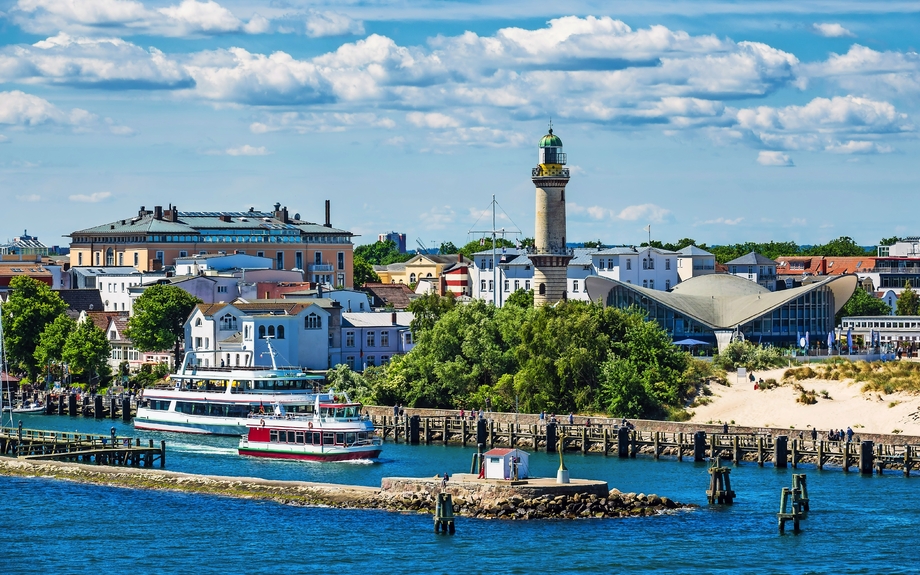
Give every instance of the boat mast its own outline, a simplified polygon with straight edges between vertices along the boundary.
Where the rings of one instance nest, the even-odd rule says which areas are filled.
[[[266,336],[265,338],[269,352],[272,364],[272,370],[278,370],[276,363],[275,352],[272,346],[271,339],[272,341],[272,336]]]
[[[0,298],[0,428],[3,428],[3,391],[4,387],[3,382],[4,381],[3,374],[6,374],[6,388],[9,389],[10,382],[5,353],[5,341],[3,332],[2,311],[2,298]],[[11,429],[13,426],[13,414],[10,410],[9,423]],[[10,408],[12,408],[12,394],[10,391]]]

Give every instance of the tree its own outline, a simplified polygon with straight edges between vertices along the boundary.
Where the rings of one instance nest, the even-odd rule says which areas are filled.
[[[412,258],[415,254],[407,253],[400,253],[394,240],[386,240],[388,241],[359,246],[354,249],[355,260],[359,257],[371,265],[388,265],[392,263],[403,262]]]
[[[62,359],[69,364],[71,373],[85,375],[88,382],[92,383],[93,379],[102,372],[111,353],[111,348],[104,332],[88,319],[77,325],[75,330],[69,334],[63,348]]]
[[[11,293],[7,302],[2,305],[2,324],[5,343],[5,350],[9,363],[26,371],[33,382],[41,369],[41,364],[36,360],[35,352],[45,327],[66,311],[67,305],[58,294],[45,284],[26,276],[16,276],[10,282]]]
[[[178,287],[162,284],[148,287],[134,303],[134,314],[128,321],[126,335],[139,351],[156,351],[174,348],[174,361],[178,365],[181,355],[181,344],[186,320],[200,300]]]
[[[802,255],[820,255],[832,257],[854,257],[870,255],[872,251],[858,245],[850,236],[843,236],[824,244],[817,245],[802,250]]]
[[[353,262],[353,277],[354,287],[360,287],[367,283],[379,283],[381,280],[374,270],[372,265],[365,260],[360,256],[355,256]]]
[[[77,325],[75,321],[65,314],[61,314],[51,323],[47,325],[40,335],[39,343],[35,351],[35,359],[39,366],[49,366],[61,362],[63,358],[63,353],[68,336],[77,329]]]
[[[912,288],[910,281],[906,281],[904,288],[899,297],[896,304],[896,315],[903,316],[914,316],[918,315],[918,308],[920,308],[920,297]]]
[[[414,338],[417,339],[425,332],[431,329],[443,315],[452,309],[456,305],[454,297],[450,296],[441,296],[435,293],[429,293],[412,300],[407,307],[407,311],[413,313],[414,317],[410,324],[410,328]]]
[[[466,244],[461,248],[459,249],[459,253],[471,260],[474,253],[492,250],[492,239],[487,237],[479,240],[474,240]],[[515,244],[509,240],[499,237],[495,243],[497,249],[503,247],[510,248],[514,248]]]
[[[450,254],[454,254],[458,253],[458,249],[454,243],[450,241],[445,241],[447,242],[442,242],[439,248],[439,254],[444,255]]]
[[[880,299],[875,297],[858,286],[854,293],[837,314],[834,321],[838,325],[842,317],[866,316],[885,315],[890,314],[891,310],[887,303]]]
[[[605,247],[602,241],[599,239],[597,240],[591,240],[583,242],[583,247],[586,248],[597,249],[601,249]]]
[[[900,241],[904,241],[902,240],[905,239],[897,236],[893,236],[888,238],[882,238],[879,242],[879,246],[890,246]]]

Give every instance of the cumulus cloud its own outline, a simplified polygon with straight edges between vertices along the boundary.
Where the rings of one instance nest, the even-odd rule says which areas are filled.
[[[671,211],[654,204],[647,203],[645,204],[628,206],[614,216],[620,220],[632,221],[640,220],[655,223],[660,223],[670,219]]]
[[[225,151],[226,154],[232,156],[263,156],[271,153],[263,146],[255,147],[248,145],[244,145],[236,148],[230,148]]]
[[[69,196],[69,200],[73,202],[84,203],[97,203],[109,199],[113,195],[109,192],[96,192],[88,195],[84,194],[75,194]]]
[[[846,89],[865,94],[875,94],[882,97],[903,95],[912,96],[920,96],[920,55],[916,52],[878,51],[854,43],[845,54],[832,53],[826,61],[813,63],[801,67],[803,76],[810,78],[824,78],[834,82]]]
[[[825,37],[855,37],[855,35],[838,23],[816,23],[812,25],[812,29],[818,34]]]
[[[364,34],[364,27],[361,21],[353,19],[347,15],[330,11],[310,11],[307,17],[306,24],[306,31],[308,36],[313,37],[320,37],[337,36],[349,34]]]
[[[0,143],[7,143],[10,141],[8,137],[2,134],[0,134]]]
[[[83,109],[75,108],[68,112],[60,109],[44,99],[39,97],[16,90],[5,92],[0,92],[0,124],[4,124],[23,127],[50,124],[67,125],[77,127],[88,125],[96,120],[96,116]]]
[[[266,32],[270,28],[268,20],[256,13],[247,23],[240,19],[229,10],[212,0],[184,0],[179,4],[156,9],[148,9],[143,3],[133,0],[19,0],[10,13],[15,22],[27,31],[34,33],[50,33],[64,31],[72,33],[89,34],[100,32],[128,35],[149,34],[168,36],[208,35],[238,32],[258,34]]]
[[[757,161],[758,163],[765,166],[778,167],[793,167],[794,165],[793,161],[787,154],[777,151],[762,151],[758,153]]]

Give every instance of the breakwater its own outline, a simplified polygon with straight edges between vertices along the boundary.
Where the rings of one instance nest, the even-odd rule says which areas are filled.
[[[322,483],[192,474],[148,469],[132,469],[69,463],[0,458],[0,475],[27,477],[48,477],[84,483],[128,488],[176,491],[269,501],[287,505],[386,510],[400,512],[433,513],[437,494],[443,490],[453,494],[457,515],[481,518],[515,519],[586,518],[648,516],[680,508],[691,507],[663,496],[607,491],[607,482],[578,480],[568,485],[555,485],[552,480],[509,482],[478,480],[471,476],[459,475],[442,486],[440,478],[385,478],[380,488]]]

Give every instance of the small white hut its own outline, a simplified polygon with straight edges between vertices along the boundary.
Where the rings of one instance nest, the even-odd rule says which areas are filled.
[[[510,480],[515,477],[518,479],[525,479],[529,477],[529,454],[518,449],[504,448],[494,448],[484,454],[485,478],[487,479]]]

